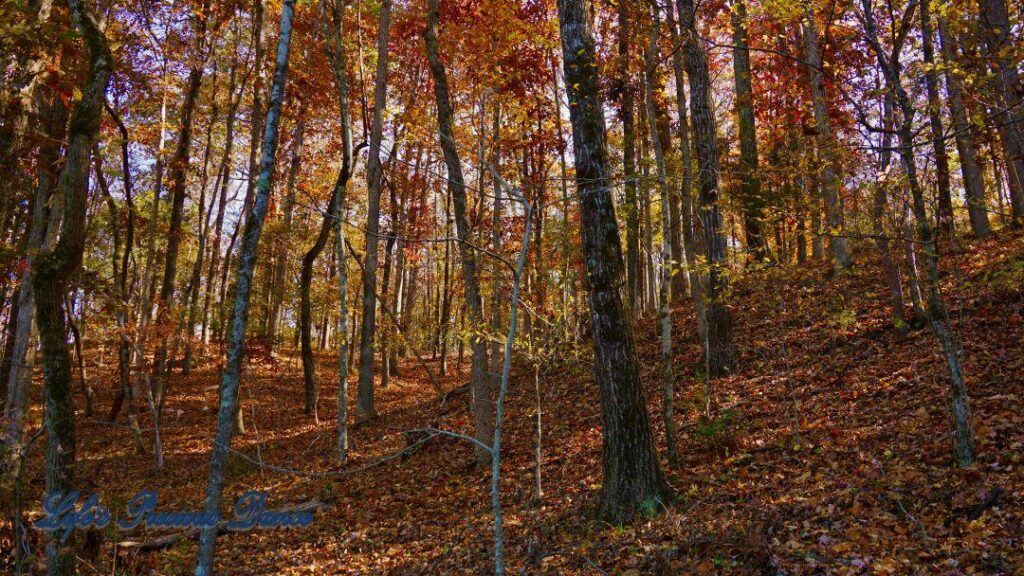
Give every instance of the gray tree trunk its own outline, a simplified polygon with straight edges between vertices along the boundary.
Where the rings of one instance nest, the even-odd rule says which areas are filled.
[[[700,191],[699,198],[699,216],[702,229],[702,239],[707,258],[707,272],[703,281],[706,319],[705,348],[706,373],[709,379],[719,377],[732,369],[734,360],[732,337],[731,314],[724,300],[728,287],[725,239],[722,233],[722,219],[719,204],[719,157],[716,126],[711,104],[711,84],[706,53],[700,46],[695,9],[692,0],[678,0],[680,26],[690,87],[690,104],[697,160]]]
[[[844,216],[839,193],[840,186],[835,148],[837,142],[828,114],[828,106],[825,90],[825,77],[819,36],[813,10],[808,2],[805,6],[803,30],[807,62],[807,71],[811,91],[813,114],[815,123],[818,157],[820,161],[820,189],[824,199],[827,224],[826,234],[828,238],[830,258],[833,270],[840,271],[849,268],[852,264],[847,245]]]
[[[467,214],[467,195],[458,151],[453,129],[453,112],[445,68],[439,54],[437,34],[439,15],[439,0],[428,0],[427,21],[425,35],[426,53],[434,83],[440,144],[447,169],[447,184],[453,201],[456,232],[458,237],[464,289],[468,320],[475,329],[470,336],[471,358],[470,388],[474,423],[474,437],[485,445],[489,445],[493,437],[494,418],[486,375],[487,367],[487,343],[475,328],[484,326],[484,320],[475,249],[470,246],[470,229]],[[484,465],[490,462],[490,454],[480,446],[475,446],[475,454],[478,465]]]
[[[586,270],[595,357],[595,377],[600,391],[603,422],[604,474],[601,508],[602,515],[616,522],[624,521],[641,510],[657,510],[672,497],[664,476],[655,450],[641,384],[632,326],[624,307],[619,289],[623,279],[622,253],[615,211],[608,179],[610,175],[607,151],[607,138],[590,16],[590,2],[586,0],[558,0],[558,10],[565,79],[569,100],[580,214],[582,251]]]
[[[665,429],[668,458],[671,467],[678,466],[678,454],[676,442],[676,428],[674,418],[674,371],[672,361],[672,349],[670,288],[673,269],[671,243],[672,229],[670,212],[671,194],[667,176],[664,150],[659,133],[654,95],[653,79],[660,56],[658,45],[660,29],[660,18],[656,0],[652,0],[650,42],[645,55],[645,101],[647,110],[649,131],[655,158],[661,203],[662,229],[662,240],[660,253],[661,273],[659,289],[659,330],[661,342],[662,384],[663,391],[662,416]]]
[[[241,373],[252,283],[260,235],[268,206],[278,141],[278,127],[286,82],[295,0],[283,0],[280,29],[273,80],[265,124],[259,177],[251,216],[246,222],[240,253],[231,330],[224,373],[220,388],[220,399],[217,430],[211,458],[204,510],[210,514],[218,514],[224,485],[228,452],[234,431],[238,400],[239,381]],[[213,573],[213,563],[217,530],[215,526],[201,530],[195,572],[196,576],[208,576]]]
[[[362,420],[376,417],[374,402],[374,378],[375,358],[377,269],[380,228],[380,203],[382,178],[381,153],[384,108],[387,102],[388,43],[391,11],[391,0],[382,0],[379,24],[377,48],[377,71],[375,81],[373,121],[371,129],[367,169],[368,189],[367,220],[365,238],[366,253],[363,271],[362,322],[360,341],[359,371],[356,416]]]
[[[943,59],[948,104],[952,118],[955,138],[964,186],[967,208],[972,231],[977,238],[986,238],[991,234],[985,202],[984,180],[978,160],[973,134],[973,128],[963,102],[963,82],[956,72],[957,52],[955,41],[948,28],[948,24],[944,15],[938,13],[937,17],[940,43]]]

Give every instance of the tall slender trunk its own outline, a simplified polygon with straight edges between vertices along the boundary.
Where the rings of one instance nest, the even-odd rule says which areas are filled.
[[[960,348],[953,334],[950,319],[939,288],[938,254],[927,212],[923,189],[919,180],[913,151],[914,147],[913,124],[915,109],[910,98],[902,84],[899,51],[887,56],[878,39],[874,22],[872,0],[862,0],[866,36],[886,77],[887,83],[895,98],[902,115],[898,130],[900,145],[900,154],[912,196],[912,207],[916,221],[917,239],[922,244],[926,267],[924,296],[926,303],[926,318],[943,351],[950,377],[950,393],[951,435],[953,456],[957,465],[964,467],[971,465],[974,459],[973,429],[968,395],[960,355]]]
[[[682,179],[680,193],[682,200],[681,210],[683,243],[685,252],[686,267],[683,273],[687,276],[691,299],[694,303],[697,322],[698,336],[702,349],[705,343],[706,321],[701,275],[697,271],[696,244],[694,237],[692,195],[692,171],[693,163],[689,121],[687,115],[687,106],[682,48],[680,34],[674,8],[670,7],[667,11],[670,34],[672,42],[672,54],[678,112],[677,135],[680,145],[682,168]]]
[[[239,259],[234,310],[226,363],[220,390],[217,430],[211,458],[204,510],[208,514],[219,514],[222,493],[224,485],[228,452],[234,431],[238,400],[238,391],[243,357],[252,281],[260,236],[269,201],[278,141],[278,128],[286,81],[295,0],[283,0],[280,29],[272,88],[265,123],[259,178],[251,216],[247,219]],[[196,576],[208,576],[212,574],[217,526],[212,526],[201,531],[195,571]]]
[[[630,0],[620,0],[618,4],[618,30],[617,34],[618,50],[618,75],[617,82],[621,82],[619,100],[619,115],[622,121],[623,137],[622,151],[623,159],[624,201],[623,205],[626,227],[626,261],[627,295],[631,314],[639,313],[641,292],[643,288],[640,255],[640,222],[638,205],[635,148],[635,127],[633,85],[629,68],[631,34],[630,29],[630,11],[632,4]]]
[[[176,289],[178,257],[183,234],[184,204],[187,193],[186,182],[190,160],[191,138],[194,112],[203,78],[203,64],[195,64],[190,70],[180,117],[178,140],[174,156],[170,164],[170,176],[171,212],[167,238],[165,265],[158,305],[158,324],[164,325],[171,321]],[[169,375],[166,368],[168,348],[168,336],[164,335],[161,339],[155,354],[151,381],[154,385],[153,395],[156,406],[153,425],[156,429],[160,427],[165,399],[166,380]],[[209,0],[206,0],[195,16],[198,20],[194,48],[200,52],[203,48],[209,10]],[[155,455],[155,468],[162,469],[164,463],[162,449],[158,448]]]
[[[604,457],[601,514],[615,521],[625,520],[646,507],[655,510],[672,496],[657,458],[642,389],[632,327],[624,307],[619,290],[623,277],[621,245],[608,176],[607,136],[596,64],[595,43],[589,16],[591,7],[589,0],[558,0],[558,11],[565,77],[572,126],[583,257],[586,269],[595,357],[594,368],[601,399]]]
[[[277,240],[275,248],[275,267],[271,292],[271,304],[267,319],[266,334],[267,341],[273,350],[276,346],[278,327],[280,323],[281,308],[286,287],[285,282],[288,269],[288,256],[294,209],[296,203],[295,188],[301,164],[306,122],[307,100],[303,98],[300,103],[297,119],[292,138],[292,146],[287,179],[281,236]]]
[[[935,175],[938,199],[936,216],[938,233],[951,237],[954,231],[954,218],[951,193],[950,172],[941,112],[938,77],[935,66],[933,31],[933,24],[928,2],[923,0],[920,4],[920,15],[922,38],[922,49],[925,66],[925,79],[928,102],[928,116],[932,139],[932,146],[935,158]]]
[[[671,260],[671,241],[672,231],[670,211],[671,193],[667,175],[664,150],[659,132],[654,94],[654,77],[657,62],[660,58],[658,44],[660,29],[660,19],[657,0],[651,0],[651,21],[650,42],[645,55],[645,101],[647,110],[649,131],[655,158],[661,205],[662,227],[662,238],[660,254],[661,272],[659,291],[659,330],[661,342],[662,382],[663,391],[662,416],[665,429],[669,465],[675,468],[678,464],[678,453],[676,443],[676,428],[674,418],[674,371],[672,363],[672,349],[670,288],[673,266]]]
[[[440,144],[444,157],[447,170],[447,184],[453,201],[456,230],[458,238],[468,321],[475,327],[482,326],[484,322],[475,249],[470,246],[470,229],[467,214],[467,195],[453,128],[453,112],[446,71],[439,54],[437,34],[439,15],[439,0],[428,0],[427,21],[425,32],[426,53],[434,84]],[[487,367],[487,343],[480,335],[474,333],[469,336],[472,355],[471,363],[470,386],[474,424],[474,437],[485,445],[489,445],[493,436],[494,418],[486,375]],[[488,463],[491,455],[480,446],[474,446],[478,466]]]
[[[887,178],[883,178],[872,184],[874,188],[872,211],[873,232],[875,236],[875,242],[880,254],[883,274],[887,283],[892,301],[891,317],[894,327],[900,331],[905,331],[907,326],[903,317],[904,305],[902,282],[899,270],[894,262],[889,237],[890,231],[886,229],[885,222],[888,210],[890,185]],[[890,166],[892,153],[892,131],[894,122],[893,97],[888,93],[883,100],[883,132],[879,155],[879,160],[876,172],[880,174],[886,174]]]
[[[368,189],[367,220],[365,236],[366,255],[363,271],[362,320],[360,340],[359,375],[356,414],[361,420],[376,417],[374,398],[374,380],[375,358],[377,270],[380,227],[380,206],[382,179],[381,148],[383,133],[384,110],[387,102],[388,46],[392,4],[391,0],[382,0],[380,14],[377,47],[377,66],[374,95],[373,123],[371,129],[367,170]]]

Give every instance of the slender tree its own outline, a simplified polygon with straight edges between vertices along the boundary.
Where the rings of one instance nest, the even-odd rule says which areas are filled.
[[[220,503],[224,485],[228,453],[235,426],[239,383],[242,365],[251,291],[259,240],[270,197],[278,140],[278,128],[286,83],[295,0],[283,0],[279,36],[274,73],[264,131],[259,177],[251,217],[247,219],[240,252],[235,294],[234,310],[224,373],[221,383],[217,430],[211,458],[204,510],[207,514],[219,516]],[[214,525],[201,531],[195,572],[196,576],[208,576],[213,573],[213,563],[217,531]]]
[[[367,209],[367,222],[365,236],[366,255],[363,269],[362,322],[360,338],[359,372],[356,414],[361,420],[376,417],[374,402],[375,337],[376,333],[378,248],[380,237],[380,205],[382,181],[381,148],[385,108],[387,101],[388,45],[392,4],[391,0],[382,0],[380,14],[377,45],[377,72],[375,82],[373,118],[369,144],[369,155],[367,163],[368,198]]]
[[[690,90],[690,106],[698,172],[699,196],[699,217],[702,229],[702,243],[705,251],[707,272],[703,281],[703,293],[705,304],[706,331],[704,335],[706,371],[708,378],[717,378],[732,369],[734,356],[732,338],[731,313],[724,300],[728,287],[726,264],[725,240],[722,231],[722,218],[719,203],[719,161],[716,124],[711,107],[711,85],[706,53],[699,43],[696,11],[692,0],[678,0],[680,25]]]
[[[474,327],[484,327],[484,321],[475,250],[471,245],[470,230],[467,214],[467,194],[456,141],[452,127],[454,113],[452,107],[445,67],[440,58],[438,44],[439,0],[428,0],[427,21],[425,32],[426,53],[434,84],[440,142],[447,170],[447,185],[453,201],[456,230],[458,239],[468,320]],[[487,369],[487,344],[483,336],[474,330],[470,336],[471,360],[470,386],[474,424],[474,436],[485,445],[489,445],[493,434],[494,418],[486,375]],[[490,461],[490,454],[479,445],[475,449],[477,463],[482,466]]]

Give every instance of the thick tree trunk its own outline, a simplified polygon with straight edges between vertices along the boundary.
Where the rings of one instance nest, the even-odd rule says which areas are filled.
[[[241,372],[252,282],[260,235],[268,206],[278,140],[278,128],[286,81],[295,0],[283,0],[281,21],[273,81],[262,142],[263,146],[259,177],[251,218],[247,219],[239,259],[234,310],[224,375],[221,383],[217,430],[212,454],[204,508],[206,513],[218,515],[224,484],[228,452],[235,427],[236,414],[238,410],[238,391]],[[201,530],[195,572],[196,576],[212,575],[217,527]]]
[[[447,184],[453,201],[456,230],[459,241],[460,255],[468,321],[475,327],[483,326],[484,322],[475,249],[470,246],[470,229],[467,214],[467,194],[453,128],[453,112],[446,71],[439,54],[437,34],[439,15],[439,0],[428,0],[427,21],[425,33],[426,53],[434,83],[440,143],[443,153],[447,170]],[[489,445],[493,437],[494,418],[486,375],[487,369],[487,343],[474,329],[470,336],[471,358],[470,386],[474,425],[474,437],[485,445]],[[480,446],[475,446],[475,453],[478,466],[488,464],[491,455]]]
[[[75,441],[71,392],[71,359],[68,351],[65,301],[69,279],[81,266],[85,244],[90,164],[89,160],[100,125],[107,83],[112,71],[113,62],[106,38],[91,12],[77,0],[68,0],[72,22],[84,38],[88,53],[89,68],[81,90],[82,96],[71,115],[64,157],[64,166],[56,185],[55,194],[64,207],[60,225],[60,238],[52,249],[42,251],[32,263],[32,281],[43,362],[45,417],[47,436],[45,493],[50,494],[72,491],[75,468]],[[50,576],[75,574],[75,559],[71,527],[62,527],[51,532],[51,538],[46,547],[47,571]],[[56,225],[58,213],[52,212],[51,225]]]
[[[725,238],[722,233],[721,212],[719,206],[719,158],[716,126],[711,106],[711,86],[706,54],[700,46],[695,9],[692,0],[678,0],[680,23],[690,87],[690,104],[697,158],[700,191],[699,198],[699,216],[702,228],[703,243],[707,258],[707,271],[704,282],[705,315],[707,324],[705,336],[705,350],[706,372],[709,379],[721,376],[733,368],[734,356],[732,337],[731,314],[724,300],[728,287]]]
[[[360,341],[358,391],[356,409],[357,417],[364,420],[376,417],[374,401],[374,385],[377,288],[378,249],[380,236],[380,202],[382,181],[381,146],[383,131],[383,115],[387,100],[388,47],[392,0],[382,0],[377,41],[377,71],[375,81],[373,121],[370,138],[367,169],[368,191],[367,218],[365,238],[366,254],[363,272],[362,319]]]
[[[608,178],[607,138],[595,58],[595,43],[589,18],[590,6],[588,0],[558,0],[558,8],[561,40],[572,127],[577,186],[579,199],[582,248],[587,277],[595,357],[595,376],[600,392],[603,421],[604,475],[601,509],[602,515],[619,523],[642,510],[655,511],[672,496],[659,464],[650,428],[640,377],[632,326],[626,313],[619,290],[623,278],[621,244]]]
[[[56,170],[60,157],[60,146],[64,138],[68,112],[62,100],[55,94],[39,94],[37,108],[43,116],[42,129],[44,138],[40,147],[35,197],[32,202],[32,217],[26,247],[29,269],[23,273],[17,296],[17,316],[12,316],[11,322],[17,322],[12,334],[13,338],[4,415],[7,423],[6,440],[11,455],[20,452],[29,400],[29,391],[35,362],[37,331],[35,316],[36,309],[31,271],[35,256],[39,251],[52,249],[55,235],[47,230],[59,223],[62,202],[54,197],[58,176]]]
[[[815,16],[809,2],[805,7],[803,30],[806,54],[808,79],[810,86],[815,124],[818,158],[820,162],[820,189],[824,199],[827,222],[827,229],[824,233],[828,236],[831,265],[834,271],[840,271],[849,268],[852,264],[847,243],[843,210],[840,195],[840,182],[837,174],[838,168],[835,147],[837,143],[828,114],[828,105],[825,90],[825,71]]]
[[[754,259],[761,261],[769,259],[767,242],[762,230],[765,219],[765,203],[762,193],[759,173],[756,131],[753,103],[752,76],[747,31],[747,16],[745,0],[735,0],[731,12],[731,22],[733,38],[733,62],[736,96],[735,102],[740,146],[739,173],[745,237],[748,250]]]
[[[942,52],[947,93],[947,100],[953,123],[954,133],[965,192],[966,201],[970,224],[974,235],[979,238],[986,238],[991,234],[985,202],[984,180],[978,160],[973,134],[973,127],[968,117],[963,100],[963,82],[956,72],[957,52],[955,41],[949,30],[945,15],[937,14],[940,44]]]
[[[999,100],[998,111],[992,119],[998,125],[1008,176],[1013,227],[1024,226],[1024,111],[1021,106],[1024,101],[1024,88],[1018,71],[1019,61],[1010,56],[1014,53],[1013,25],[1011,25],[1005,0],[978,0],[982,32],[988,51],[989,64],[994,72],[993,84]]]

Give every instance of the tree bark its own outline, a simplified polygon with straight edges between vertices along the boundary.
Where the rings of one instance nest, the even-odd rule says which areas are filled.
[[[63,167],[54,192],[63,202],[63,216],[60,222],[60,237],[52,249],[42,251],[32,264],[32,281],[43,362],[45,415],[44,419],[47,432],[46,468],[46,494],[72,491],[75,468],[75,441],[71,390],[71,360],[66,337],[67,332],[65,303],[70,278],[81,266],[85,244],[90,164],[89,160],[99,128],[107,84],[112,72],[113,61],[107,40],[92,13],[77,0],[67,0],[73,24],[83,36],[87,48],[89,67],[81,89],[82,96],[71,115]],[[46,547],[47,571],[50,576],[75,574],[72,527],[63,527],[53,531]]]
[[[487,367],[487,345],[485,339],[476,331],[484,322],[475,249],[470,244],[470,230],[467,214],[467,198],[465,184],[453,129],[453,112],[445,67],[440,58],[437,33],[439,14],[439,0],[428,0],[427,21],[425,33],[426,55],[433,79],[440,142],[447,169],[447,184],[453,201],[455,222],[458,239],[468,320],[474,328],[470,335],[471,359],[470,387],[474,424],[474,437],[485,445],[490,445],[493,435],[494,418],[486,375]],[[476,462],[481,466],[490,462],[490,454],[480,446],[475,446]]]
[[[972,231],[977,238],[986,238],[991,234],[985,202],[984,180],[978,160],[973,134],[973,127],[968,117],[963,100],[963,82],[955,72],[957,50],[954,39],[948,28],[948,24],[944,15],[938,13],[937,17],[940,43],[943,59],[948,104],[952,118],[955,138],[964,186],[967,208]]]
[[[759,174],[757,140],[753,102],[752,77],[747,30],[747,16],[745,0],[735,0],[731,10],[731,22],[734,45],[732,49],[736,97],[735,101],[740,148],[739,172],[744,231],[748,250],[756,261],[766,261],[770,256],[762,228],[765,218],[765,203],[762,193]]]
[[[660,19],[657,0],[651,0],[651,21],[650,42],[645,55],[645,101],[647,110],[649,131],[655,158],[661,203],[662,228],[661,259],[661,275],[659,289],[659,330],[661,342],[662,384],[663,391],[662,414],[665,431],[669,465],[675,468],[678,464],[678,456],[674,415],[674,371],[672,361],[672,349],[670,287],[673,273],[671,241],[672,231],[670,208],[672,194],[668,183],[664,150],[658,128],[653,82],[657,62],[660,58],[658,39],[660,31]]]
[[[722,233],[721,212],[719,206],[719,156],[715,121],[711,107],[711,86],[706,54],[699,44],[696,13],[692,0],[678,0],[680,23],[690,87],[690,104],[696,150],[700,190],[699,199],[699,216],[702,229],[703,243],[707,258],[707,271],[704,281],[705,316],[707,324],[705,336],[705,358],[707,378],[712,379],[723,375],[733,368],[734,354],[732,340],[731,313],[724,300],[728,287],[725,239]]]
[[[938,77],[935,67],[933,25],[928,0],[919,3],[922,38],[922,49],[925,66],[925,79],[928,103],[928,115],[935,161],[935,175],[938,199],[937,206],[937,230],[940,234],[951,238],[955,227],[951,193],[950,172],[941,112]]]
[[[621,244],[608,178],[607,137],[596,65],[595,43],[589,17],[591,7],[589,0],[558,0],[558,11],[565,77],[573,135],[574,159],[579,200],[582,250],[586,267],[595,357],[595,376],[600,391],[603,422],[604,474],[601,509],[602,515],[616,522],[624,521],[641,510],[656,511],[672,497],[657,458],[642,389],[631,323],[626,314],[619,290],[623,278]]]
[[[818,155],[820,162],[820,188],[824,201],[828,228],[825,232],[828,236],[831,265],[834,271],[841,271],[849,268],[852,264],[847,243],[843,210],[840,195],[840,182],[837,174],[838,166],[835,149],[837,142],[828,114],[828,105],[825,90],[825,76],[819,36],[813,10],[809,2],[804,5],[804,16],[803,31],[806,53],[808,78],[811,91]]]
[[[371,129],[367,167],[368,191],[367,218],[365,238],[366,253],[363,274],[362,320],[360,339],[359,373],[356,412],[357,418],[365,420],[376,417],[374,401],[375,338],[376,334],[376,306],[378,249],[380,237],[380,205],[382,180],[381,151],[384,111],[387,101],[388,45],[392,4],[391,0],[382,0],[380,14],[377,47],[377,66],[374,95],[373,123]]]
[[[247,219],[239,259],[234,309],[225,370],[221,384],[217,431],[215,437],[205,500],[205,513],[218,514],[225,480],[227,458],[234,429],[238,402],[238,391],[242,364],[252,282],[260,235],[268,206],[278,142],[278,129],[286,82],[295,0],[283,0],[280,29],[273,81],[264,130],[260,173],[251,217]],[[212,575],[217,527],[201,530],[195,572],[196,576]]]

